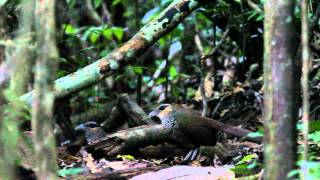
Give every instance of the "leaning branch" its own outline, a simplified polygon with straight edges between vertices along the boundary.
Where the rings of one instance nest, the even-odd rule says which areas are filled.
[[[151,21],[139,30],[139,32],[123,45],[120,48],[116,49],[108,55],[85,67],[73,73],[58,79],[55,82],[54,88],[55,94],[55,98],[61,98],[79,91],[89,86],[98,82],[108,76],[110,76],[142,54],[160,38],[169,32],[174,28],[187,16],[194,10],[199,7],[201,3],[208,2],[205,0],[174,0],[158,17]],[[34,91],[31,91],[23,96],[20,99],[30,105],[34,96]]]

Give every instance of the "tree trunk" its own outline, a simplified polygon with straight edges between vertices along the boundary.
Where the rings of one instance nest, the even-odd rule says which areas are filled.
[[[27,92],[27,87],[30,76],[29,72],[32,59],[32,49],[33,39],[32,34],[33,20],[32,5],[31,1],[26,2],[22,3],[20,26],[16,37],[13,41],[16,45],[12,47],[9,46],[5,48],[6,54],[5,61],[1,64],[5,74],[5,76],[10,75],[10,80],[9,87],[4,90],[4,82],[6,78],[2,77],[1,81],[2,81],[1,93],[8,103],[5,105],[1,105],[1,120],[0,139],[1,143],[0,148],[0,179],[15,179],[14,171],[20,158],[16,153],[18,140],[20,135],[18,126],[26,120],[26,116],[24,112],[26,106],[20,102],[19,97]],[[4,13],[2,18],[7,18]],[[0,104],[4,102],[2,98]]]
[[[297,101],[299,80],[297,76],[297,63],[295,63],[296,45],[294,33],[294,1],[288,0],[279,1],[277,0],[268,0],[265,5],[265,20],[264,25],[265,29],[264,40],[265,51],[264,58],[264,79],[265,87],[264,91],[265,107],[265,112],[264,116],[265,120],[264,154],[265,160],[265,179],[287,179],[287,174],[295,168],[296,156],[296,124],[298,117]]]
[[[55,4],[55,0],[46,0],[42,1],[36,1],[36,18],[35,18],[37,33],[36,35],[37,39],[37,43],[38,55],[36,64],[35,81],[34,87],[35,89],[34,98],[32,104],[32,127],[34,134],[34,142],[37,167],[37,176],[39,180],[46,179],[57,179],[56,175],[57,163],[55,147],[55,139],[53,131],[54,126],[53,115],[53,110],[54,98],[53,87],[54,77],[58,55],[58,51],[56,47],[55,32],[55,17],[54,12]]]

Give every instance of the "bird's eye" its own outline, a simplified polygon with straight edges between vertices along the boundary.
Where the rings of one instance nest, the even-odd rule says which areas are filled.
[[[165,106],[161,106],[160,105],[159,110],[163,110],[167,107]]]
[[[166,107],[161,107],[163,106],[159,107],[159,110],[164,110],[165,108]]]

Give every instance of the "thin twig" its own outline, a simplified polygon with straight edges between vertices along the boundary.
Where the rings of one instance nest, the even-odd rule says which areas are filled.
[[[214,54],[221,46],[226,39],[228,34],[230,30],[231,22],[231,17],[229,17],[229,21],[227,26],[226,29],[221,37],[220,42],[220,43],[213,48],[211,52],[210,52],[206,55],[204,55],[200,58],[203,59],[201,60],[206,59],[214,55]]]

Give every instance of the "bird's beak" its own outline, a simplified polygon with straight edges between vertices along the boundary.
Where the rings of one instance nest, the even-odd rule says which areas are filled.
[[[78,125],[75,129],[75,131],[84,130],[85,130],[86,126],[83,124]]]

